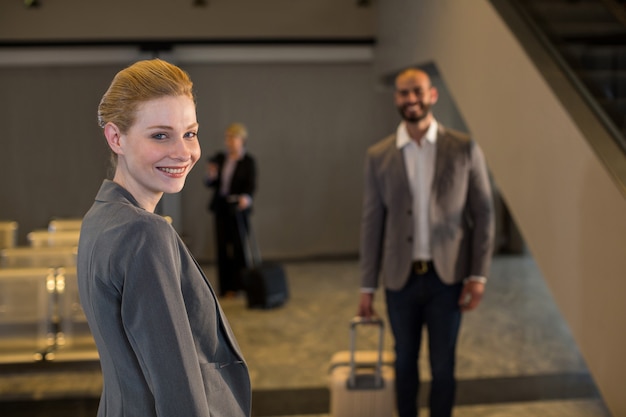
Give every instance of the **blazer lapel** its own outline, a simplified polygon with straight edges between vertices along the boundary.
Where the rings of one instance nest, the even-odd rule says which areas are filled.
[[[435,170],[432,187],[433,201],[436,201],[438,196],[442,195],[449,184],[452,177],[450,162],[449,158],[447,158],[449,142],[444,129],[440,124],[437,137],[436,148]]]
[[[215,301],[216,307],[216,312],[218,315],[218,319],[219,325],[226,334],[226,338],[231,346],[232,349],[241,361],[245,362],[243,355],[230,326],[226,321],[226,317],[222,309],[217,296],[209,280],[205,274],[202,268],[186,246],[183,244],[182,239],[179,238],[179,243],[184,249],[187,254],[193,261],[208,287]]]
[[[390,155],[389,160],[390,166],[387,172],[393,172],[392,177],[399,179],[401,187],[410,195],[412,194],[408,176],[409,174],[406,165],[402,148],[398,148],[396,142],[396,136],[394,135],[392,140],[390,144],[389,153]]]

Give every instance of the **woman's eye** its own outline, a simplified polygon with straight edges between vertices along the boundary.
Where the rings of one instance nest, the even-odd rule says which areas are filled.
[[[185,138],[195,138],[197,136],[197,132],[188,132],[185,134]]]
[[[164,133],[157,133],[152,135],[152,138],[157,139],[163,139],[167,138],[167,135]]]

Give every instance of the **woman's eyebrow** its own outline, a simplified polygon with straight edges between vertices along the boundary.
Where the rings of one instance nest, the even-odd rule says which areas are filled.
[[[156,129],[169,130],[173,130],[175,129],[171,126],[167,125],[154,125],[152,126],[148,126],[147,129]],[[198,122],[194,122],[187,126],[185,129],[189,129],[198,127],[199,125],[199,123]]]

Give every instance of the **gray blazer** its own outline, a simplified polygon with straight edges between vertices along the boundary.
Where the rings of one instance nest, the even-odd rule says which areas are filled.
[[[236,341],[206,277],[173,228],[160,216],[143,210],[129,192],[115,183],[107,180],[103,183],[92,207],[83,219],[78,252],[78,274],[80,299],[99,352],[104,382],[98,413],[99,417],[136,417],[163,416],[171,417],[250,416],[251,390],[248,369]]]
[[[490,266],[494,235],[493,207],[488,173],[482,152],[477,144],[466,135],[445,128],[440,124],[437,136],[435,171],[429,210],[431,251],[435,268],[443,282],[450,284],[459,282],[471,275],[487,276]],[[393,290],[400,290],[407,282],[412,262],[413,220],[412,211],[412,197],[402,150],[396,147],[396,135],[394,134],[368,148],[366,156],[364,198],[361,232],[360,261],[363,288],[377,288],[380,275],[386,288]]]

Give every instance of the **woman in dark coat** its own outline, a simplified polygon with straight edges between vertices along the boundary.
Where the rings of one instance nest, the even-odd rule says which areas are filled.
[[[209,210],[213,212],[215,221],[216,255],[218,263],[219,290],[221,296],[228,298],[234,297],[237,293],[243,289],[242,278],[242,270],[246,266],[241,237],[241,232],[247,233],[249,217],[252,206],[252,198],[256,188],[256,164],[254,158],[246,152],[245,143],[248,133],[244,125],[235,122],[227,128],[225,134],[225,142],[226,152],[219,152],[208,160],[205,184],[215,189],[214,194],[209,205]]]

